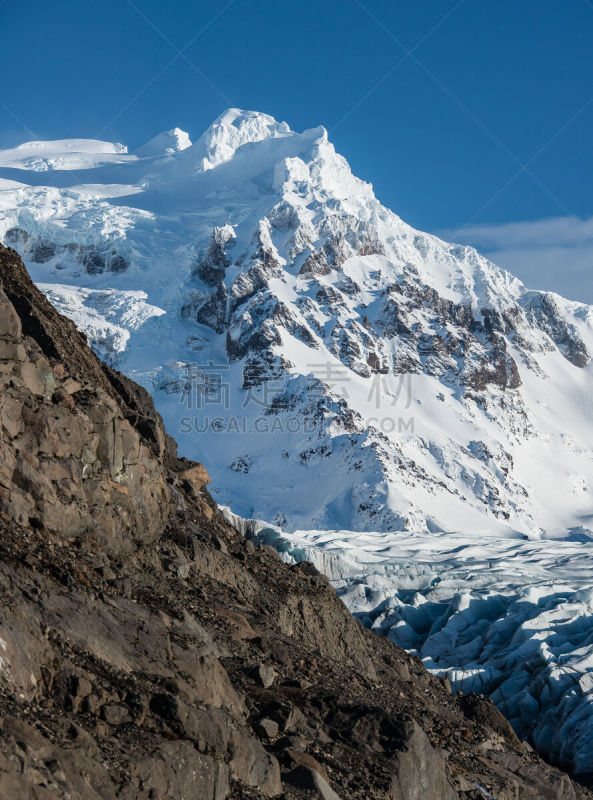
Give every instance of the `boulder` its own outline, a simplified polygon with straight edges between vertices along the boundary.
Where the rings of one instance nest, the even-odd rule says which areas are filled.
[[[197,464],[183,471],[179,475],[180,480],[187,482],[195,494],[197,494],[210,482],[210,478],[205,468],[202,464]]]
[[[265,688],[269,688],[273,685],[276,678],[276,672],[271,665],[263,664],[258,664],[250,670],[250,674],[258,684]]]
[[[452,787],[448,779],[445,761],[442,755],[431,746],[424,732],[418,724],[414,722],[401,750],[396,753],[394,759],[394,772],[391,791],[391,800],[459,800],[458,794]]]
[[[293,769],[286,777],[286,783],[298,788],[309,789],[315,791],[315,796],[324,800],[340,800],[340,798],[323,777],[315,770],[308,766],[302,765]]]

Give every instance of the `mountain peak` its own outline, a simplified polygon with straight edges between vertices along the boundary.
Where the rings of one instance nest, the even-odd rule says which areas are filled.
[[[218,117],[209,127],[200,138],[196,144],[203,153],[201,164],[201,171],[207,171],[231,159],[236,151],[241,147],[246,144],[259,142],[269,138],[274,138],[291,135],[292,131],[286,122],[278,122],[271,116],[262,112],[247,111],[236,108],[229,108]]]
[[[137,155],[145,157],[155,157],[167,155],[182,151],[192,146],[192,142],[188,133],[177,127],[162,132],[153,138],[136,150]]]
[[[290,128],[286,122],[279,122],[272,116],[264,112],[252,110],[245,110],[238,108],[228,108],[216,118],[210,127],[219,126],[227,127],[231,126],[245,133],[249,131],[252,135],[256,135],[260,133],[266,133],[273,136],[278,132],[285,133],[291,133]],[[261,140],[259,137],[253,141]]]

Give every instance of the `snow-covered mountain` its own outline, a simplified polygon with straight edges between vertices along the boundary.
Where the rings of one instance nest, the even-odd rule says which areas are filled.
[[[530,289],[474,251],[414,230],[376,200],[370,186],[354,176],[321,127],[298,134],[267,115],[229,109],[194,142],[178,128],[160,134],[130,154],[124,145],[85,140],[28,143],[0,153],[0,237],[22,254],[33,276],[59,310],[74,319],[100,355],[148,387],[181,451],[208,464],[214,497],[240,515],[277,523],[282,529],[253,524],[251,532],[285,551],[287,559],[313,559],[333,580],[347,605],[365,622],[421,656],[429,668],[448,676],[455,687],[488,692],[517,726],[546,753],[576,771],[593,771],[590,737],[593,730],[592,544],[593,506],[593,308]]]
[[[22,254],[31,272],[60,310],[74,318],[101,355],[151,390],[182,452],[208,462],[215,497],[242,515],[268,519],[286,528],[374,531],[474,531],[501,535],[558,536],[575,527],[587,527],[593,512],[593,308],[530,289],[468,247],[449,244],[413,229],[375,199],[371,186],[355,177],[320,127],[297,134],[265,114],[230,109],[194,142],[180,129],[164,132],[131,154],[120,144],[80,140],[28,143],[0,153],[0,237]]]

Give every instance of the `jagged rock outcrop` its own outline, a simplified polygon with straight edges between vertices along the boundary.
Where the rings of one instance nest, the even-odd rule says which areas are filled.
[[[147,394],[97,360],[73,325],[59,316],[32,284],[15,252],[0,246],[0,749],[0,797],[6,800],[141,800],[287,798],[426,800],[556,798],[589,798],[592,794],[546,764],[515,737],[505,720],[485,699],[452,697],[446,683],[429,675],[418,660],[360,626],[341,603],[325,578],[307,562],[289,568],[270,547],[255,547],[226,522],[204,488],[209,478],[203,466],[179,459]]]
[[[217,286],[224,278],[226,269],[231,263],[226,251],[232,245],[235,235],[231,226],[224,226],[215,228],[205,253],[201,254],[196,261],[193,271],[196,276],[209,286]]]

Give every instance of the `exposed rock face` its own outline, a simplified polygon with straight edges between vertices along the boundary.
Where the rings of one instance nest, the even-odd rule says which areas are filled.
[[[130,382],[100,368],[90,353],[68,368],[57,356],[69,349],[69,343],[83,340],[73,326],[59,319],[49,304],[43,317],[15,283],[21,265],[13,261],[14,276],[0,277],[5,290],[0,290],[0,312],[2,319],[0,334],[0,420],[4,434],[0,444],[1,477],[0,482],[0,509],[21,524],[46,529],[67,539],[83,534],[95,538],[95,546],[113,551],[129,550],[138,537],[147,543],[155,540],[170,516],[173,499],[161,470],[167,441],[153,409],[153,417],[140,415],[125,402],[117,403],[110,379],[123,385]],[[57,324],[61,328],[59,340],[55,336]],[[99,383],[94,379],[98,372],[103,380]],[[85,370],[88,363],[92,364],[93,370]]]
[[[96,360],[71,324],[59,316],[33,286],[15,252],[0,247],[0,594],[0,797],[7,800],[40,800],[46,798],[144,800],[283,798],[446,800],[457,798],[585,798],[593,795],[544,763],[514,736],[502,716],[485,699],[452,697],[444,683],[425,672],[419,661],[363,628],[349,615],[323,576],[307,563],[288,568],[269,547],[255,548],[226,523],[205,490],[208,476],[203,466],[179,459],[146,393]]]
[[[235,234],[231,226],[218,227],[214,230],[206,252],[198,258],[194,267],[194,274],[210,286],[217,286],[224,278],[226,269],[231,263],[226,251],[229,245],[232,245]]]

